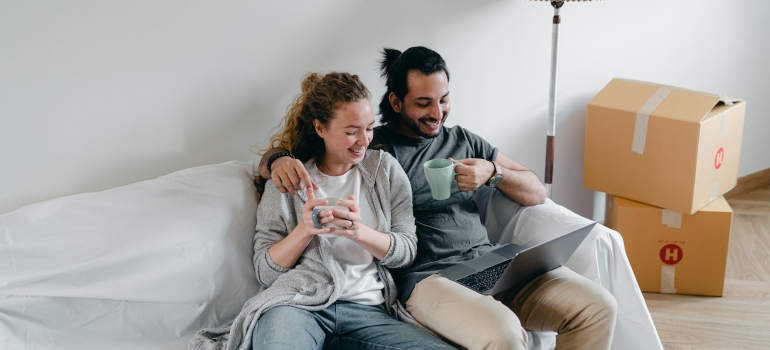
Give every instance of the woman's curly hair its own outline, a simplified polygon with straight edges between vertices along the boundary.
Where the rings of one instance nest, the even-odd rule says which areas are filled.
[[[360,80],[357,75],[341,72],[331,72],[325,75],[310,73],[303,80],[301,85],[302,91],[289,107],[286,116],[282,119],[283,129],[270,138],[270,147],[286,149],[298,159],[304,162],[310,159],[323,156],[325,149],[323,140],[316,132],[313,121],[317,119],[323,126],[328,126],[334,116],[334,112],[344,104],[357,102],[363,99],[370,99],[370,92]]]

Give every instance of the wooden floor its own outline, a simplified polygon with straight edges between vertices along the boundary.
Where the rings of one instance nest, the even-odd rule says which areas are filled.
[[[727,199],[734,212],[731,235],[729,245],[724,298],[650,293],[643,293],[660,337],[665,349],[770,349],[770,186]]]

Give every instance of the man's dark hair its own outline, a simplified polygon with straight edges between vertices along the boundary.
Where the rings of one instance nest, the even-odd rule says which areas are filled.
[[[449,73],[444,60],[438,53],[430,49],[420,46],[410,48],[403,52],[390,48],[384,48],[382,52],[384,58],[380,61],[381,77],[386,78],[386,91],[383,96],[379,106],[379,111],[381,115],[380,122],[386,124],[400,120],[399,114],[394,111],[389,101],[388,96],[393,91],[401,102],[408,92],[407,81],[408,72],[412,70],[417,70],[426,75],[429,75],[440,71],[444,71],[449,81]]]

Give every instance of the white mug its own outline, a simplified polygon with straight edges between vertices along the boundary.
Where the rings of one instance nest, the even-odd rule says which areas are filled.
[[[334,197],[329,197],[320,199],[327,199],[329,205],[318,206],[314,207],[311,216],[313,222],[317,228],[321,228],[328,227],[333,228],[342,229],[344,228],[332,223],[328,223],[325,225],[323,225],[319,222],[318,215],[320,211],[329,209],[332,210],[349,211],[348,207],[336,205],[340,198]]]

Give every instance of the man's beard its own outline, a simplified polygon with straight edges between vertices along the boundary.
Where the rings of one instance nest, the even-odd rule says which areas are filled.
[[[400,114],[401,119],[405,126],[419,136],[428,139],[437,137],[440,133],[439,131],[434,135],[429,134],[425,133],[421,130],[419,120],[415,121],[402,114]],[[446,118],[445,114],[440,122],[443,128],[443,123]]]

